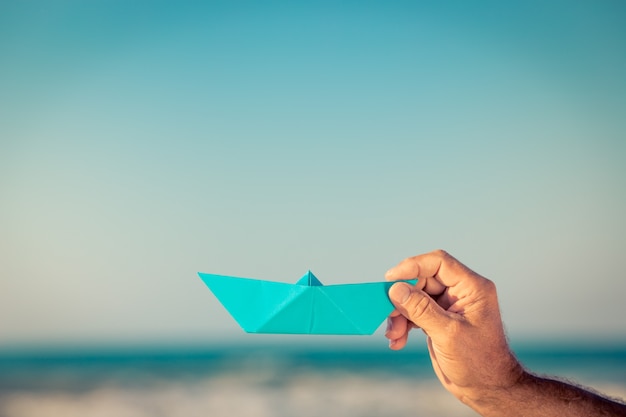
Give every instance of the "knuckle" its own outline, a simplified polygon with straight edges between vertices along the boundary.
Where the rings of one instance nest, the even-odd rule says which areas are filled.
[[[484,284],[486,289],[492,292],[495,292],[496,290],[496,283],[486,278],[484,278]]]
[[[496,284],[492,281],[488,279],[483,277],[480,283],[482,291],[488,294],[496,294],[497,290],[496,288]]]
[[[415,293],[411,297],[411,301],[407,310],[408,315],[412,321],[419,321],[424,315],[432,306],[430,304],[432,300],[428,297],[419,297],[416,299]]]

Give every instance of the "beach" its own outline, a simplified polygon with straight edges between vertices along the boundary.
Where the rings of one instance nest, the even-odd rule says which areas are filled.
[[[434,376],[424,347],[392,352],[383,347],[325,346],[259,346],[239,344],[219,347],[162,349],[59,350],[52,352],[13,352],[0,355],[0,417],[57,416],[117,416],[124,417],[161,416],[230,416],[271,417],[293,416],[312,417],[332,415],[368,417],[392,415],[428,417],[477,415],[444,390]],[[558,375],[614,397],[626,398],[626,345],[595,348],[576,346],[543,346],[535,344],[518,349],[518,357],[535,372]]]

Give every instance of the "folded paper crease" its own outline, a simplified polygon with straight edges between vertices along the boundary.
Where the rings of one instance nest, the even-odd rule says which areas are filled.
[[[294,284],[213,274],[199,273],[200,277],[216,297],[244,330],[250,333],[354,335],[373,334],[394,308],[387,295],[389,289],[394,282],[373,282],[356,284],[324,285],[309,271]],[[406,280],[414,285],[418,280]]]

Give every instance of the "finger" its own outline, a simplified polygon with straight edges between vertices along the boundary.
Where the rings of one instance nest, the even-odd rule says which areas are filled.
[[[394,309],[389,315],[389,317],[395,317],[401,315],[401,313]]]
[[[407,330],[403,335],[396,339],[390,339],[389,344],[390,349],[395,350],[399,350],[405,347],[407,343],[409,334]]]
[[[388,271],[385,276],[387,280],[392,281],[400,279],[405,279],[418,278],[418,288],[423,289],[427,292],[433,294],[441,293],[441,286],[447,287],[451,287],[456,285],[463,280],[481,278],[467,267],[443,250],[438,250],[429,253],[408,258],[402,261],[396,266]]]
[[[406,318],[420,327],[430,336],[437,334],[445,333],[453,318],[451,314],[442,309],[428,294],[405,283],[396,283],[389,289],[389,297],[396,308]]]
[[[459,298],[453,295],[449,293],[451,292],[444,292],[444,293],[439,296],[440,297],[435,297],[437,304],[441,306],[444,310],[449,310],[451,306],[457,302]]]
[[[387,329],[384,336],[391,340],[398,339],[410,330],[409,324],[407,318],[401,315],[396,316],[388,318]]]

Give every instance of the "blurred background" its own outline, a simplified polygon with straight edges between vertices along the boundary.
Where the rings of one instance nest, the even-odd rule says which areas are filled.
[[[0,2],[0,416],[107,415],[317,416],[330,413],[352,416],[473,416],[438,385],[432,372],[422,335],[415,333],[405,352],[389,352],[381,328],[373,337],[314,337],[245,335],[197,276],[198,271],[294,283],[309,268],[326,284],[383,280],[385,271],[407,256],[442,248],[497,283],[506,330],[519,357],[533,370],[570,378],[615,396],[626,397],[626,315],[623,258],[626,239],[626,5],[620,1],[463,1],[212,2],[34,1]]]

